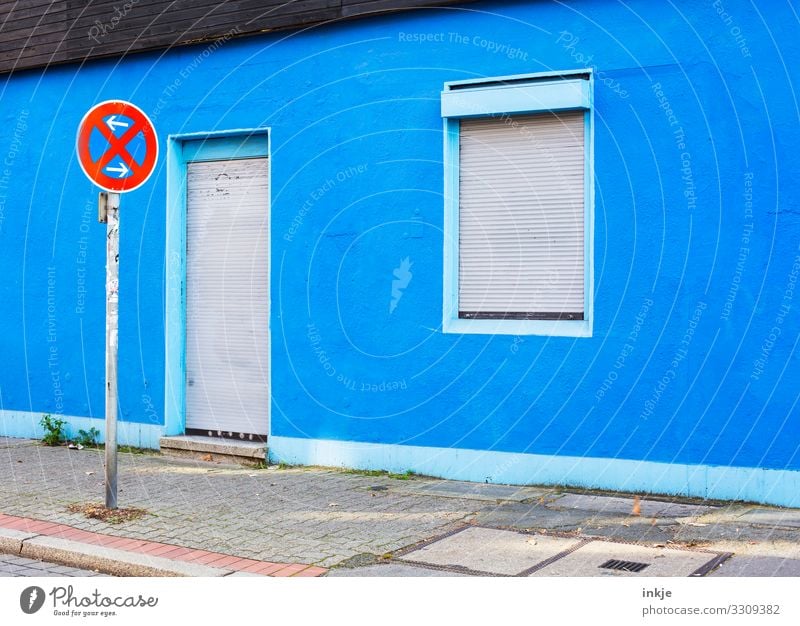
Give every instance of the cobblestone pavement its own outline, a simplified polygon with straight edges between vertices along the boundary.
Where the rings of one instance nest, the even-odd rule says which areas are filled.
[[[74,568],[12,555],[0,554],[0,577],[61,577],[104,576],[104,575],[93,571]]]
[[[44,447],[36,441],[0,438],[0,512],[70,525],[84,530],[189,547],[266,561],[368,568],[384,555],[471,523],[479,526],[598,537],[655,546],[683,545],[736,554],[716,575],[796,575],[800,568],[800,511],[740,503],[710,503],[694,500],[649,497],[635,502],[631,494],[606,494],[554,488],[518,487],[464,483],[421,477],[395,477],[321,468],[275,468],[257,469],[167,457],[155,454],[120,454],[119,502],[122,507],[141,507],[150,513],[143,518],[114,525],[67,511],[69,503],[103,502],[103,452]]]
[[[101,451],[46,447],[32,441],[0,439],[0,470],[5,478],[0,484],[0,512],[52,521],[88,530],[227,553],[262,560],[309,563],[328,567],[361,553],[383,554],[445,531],[472,515],[483,504],[461,499],[398,494],[388,488],[393,483],[406,482],[384,476],[369,476],[322,469],[255,469],[163,457],[155,454],[120,454],[119,499],[120,507],[141,507],[152,513],[139,520],[115,526],[66,511],[69,503],[103,501],[103,457]]]

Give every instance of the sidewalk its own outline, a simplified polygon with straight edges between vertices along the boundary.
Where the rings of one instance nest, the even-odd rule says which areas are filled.
[[[640,575],[758,575],[800,575],[800,511],[754,505],[648,498],[635,505],[633,495],[589,493],[575,490],[487,485],[316,468],[248,468],[146,454],[120,454],[119,506],[146,509],[142,518],[112,525],[68,510],[70,504],[102,501],[103,452],[44,447],[33,441],[0,438],[0,464],[7,478],[0,485],[0,551],[118,574],[205,575],[255,574],[304,576],[375,575],[493,575],[497,576],[638,575],[629,568],[644,566]]]

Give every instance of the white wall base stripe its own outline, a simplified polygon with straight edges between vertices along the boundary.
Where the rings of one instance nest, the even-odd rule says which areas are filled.
[[[43,413],[31,412],[0,410],[0,436],[40,439],[44,433],[40,423]],[[118,443],[135,447],[159,449],[159,440],[165,431],[163,425],[144,424],[132,422],[120,421],[118,425]],[[105,419],[50,414],[67,422],[67,435],[71,437],[77,435],[79,429],[88,430],[93,427],[100,431],[99,441],[104,443],[105,429]]]
[[[676,495],[723,500],[740,500],[791,507],[800,507],[800,471],[792,470],[676,464],[618,459],[589,458],[386,444],[380,444],[270,436],[268,443],[270,461],[292,464],[386,470],[399,473],[410,470],[421,474],[464,481],[526,485],[556,485],[635,492]]]

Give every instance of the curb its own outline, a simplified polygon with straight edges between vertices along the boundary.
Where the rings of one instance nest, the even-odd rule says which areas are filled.
[[[246,576],[277,577],[316,577],[327,573],[326,568],[297,563],[273,563],[202,550],[87,531],[70,526],[33,519],[0,514],[0,552],[96,571],[117,576],[209,577]]]
[[[165,577],[186,576],[195,576],[218,577],[232,574],[230,570],[177,561],[82,543],[46,536],[36,536],[23,542],[20,556],[33,559],[48,561],[79,568],[96,570],[117,576],[161,576]]]

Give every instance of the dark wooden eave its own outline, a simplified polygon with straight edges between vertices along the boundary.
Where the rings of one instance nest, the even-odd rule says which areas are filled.
[[[465,3],[470,0],[293,0],[280,2],[273,0],[231,0],[224,2],[208,0],[93,0],[81,2],[74,0],[0,0],[0,73],[126,54],[278,30],[291,29],[384,13]]]

